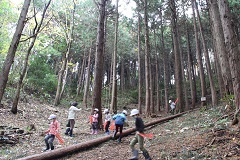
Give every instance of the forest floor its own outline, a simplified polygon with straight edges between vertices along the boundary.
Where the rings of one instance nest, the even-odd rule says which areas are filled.
[[[231,125],[232,111],[227,110],[222,106],[219,107],[207,109],[203,108],[188,113],[167,122],[156,125],[152,127],[146,128],[146,132],[154,134],[154,139],[145,139],[145,147],[149,152],[153,160],[196,160],[219,160],[223,159],[240,160],[240,127]],[[0,108],[0,127],[1,134],[9,135],[13,135],[12,137],[17,143],[9,144],[0,143],[0,160],[13,160],[39,153],[45,148],[43,132],[48,129],[49,125],[48,117],[52,113],[56,114],[58,120],[61,124],[61,135],[65,141],[64,145],[58,144],[57,140],[54,141],[56,149],[87,141],[104,135],[102,130],[96,135],[90,135],[90,126],[88,121],[88,117],[90,113],[90,109],[83,109],[77,114],[74,132],[74,137],[69,137],[64,135],[65,128],[67,120],[68,107],[59,106],[55,107],[33,100],[28,103],[19,103],[18,110],[18,114],[14,115],[10,112],[10,106],[5,104],[3,108]],[[62,160],[97,160],[125,160],[132,156],[129,147],[129,143],[133,137],[132,135],[123,138],[121,143],[117,143],[114,139],[87,150],[59,159]],[[143,117],[144,122],[147,123],[152,121],[170,115],[165,115],[161,114],[155,118],[149,118]],[[128,117],[129,126],[124,129],[132,128],[134,125],[134,120],[130,117]],[[127,107],[129,112],[136,105],[131,105]],[[25,132],[20,134],[15,132],[21,129]],[[143,156],[140,152],[139,160],[144,160]],[[30,130],[34,124],[36,130]],[[0,135],[3,139],[4,135]],[[15,131],[11,133],[14,129]]]

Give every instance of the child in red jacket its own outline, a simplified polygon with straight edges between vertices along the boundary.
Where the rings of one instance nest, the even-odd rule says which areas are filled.
[[[44,139],[45,140],[46,148],[45,150],[44,148],[44,151],[51,150],[49,149],[54,150],[54,147],[53,142],[55,138],[55,136],[59,133],[60,129],[60,124],[56,119],[56,115],[52,114],[51,114],[48,119],[53,121],[51,122],[48,130],[46,131],[45,132],[46,135]]]
[[[90,134],[97,134],[98,132],[98,115],[99,117],[98,112],[99,111],[96,107],[94,110],[94,112],[92,116],[92,133]]]

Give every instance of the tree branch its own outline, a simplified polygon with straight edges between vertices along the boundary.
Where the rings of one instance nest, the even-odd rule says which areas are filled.
[[[33,15],[35,23],[35,27],[34,27],[32,35],[25,39],[20,41],[21,42],[27,41],[28,40],[32,38],[37,36],[47,25],[52,18],[52,16],[47,23],[42,28],[42,24],[47,10],[51,2],[51,0],[49,0],[43,11],[43,12],[39,25],[36,18],[36,13],[37,15],[36,10],[34,6],[34,17]]]

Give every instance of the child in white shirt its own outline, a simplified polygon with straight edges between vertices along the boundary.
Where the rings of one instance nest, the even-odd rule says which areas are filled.
[[[104,129],[106,134],[109,135],[110,134],[109,129],[110,124],[111,120],[111,114],[110,114],[108,109],[105,109],[104,112],[105,116],[105,120],[104,125],[105,126]]]
[[[73,130],[75,123],[75,112],[77,111],[81,111],[81,109],[79,109],[76,107],[78,104],[79,103],[75,102],[73,104],[72,102],[70,109],[69,107],[68,116],[68,120],[70,125],[69,128],[66,129],[65,135],[69,135],[71,138],[73,135]]]

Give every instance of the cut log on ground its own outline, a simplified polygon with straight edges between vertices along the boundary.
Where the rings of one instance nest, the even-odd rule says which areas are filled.
[[[85,142],[69,146],[62,148],[57,149],[50,151],[25,157],[18,160],[50,160],[70,155],[77,152],[84,151],[87,149],[94,147],[101,144],[102,143],[112,139],[112,136],[110,135],[106,136],[105,136],[95,139]],[[184,113],[181,113],[168,117],[153,121],[144,125],[147,127],[158,124],[158,123],[165,122],[169,120],[173,119],[182,115],[186,113],[187,112],[182,112]],[[131,128],[124,131],[123,131],[122,135],[125,136],[129,135],[134,132],[135,132],[135,128]],[[119,137],[119,134],[117,134],[117,137]]]

